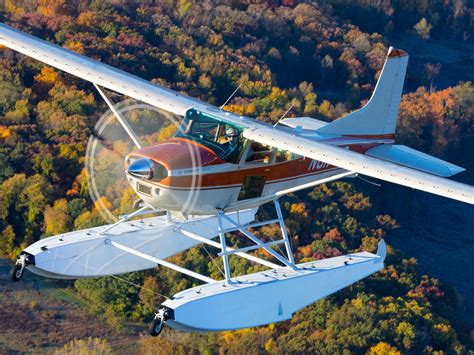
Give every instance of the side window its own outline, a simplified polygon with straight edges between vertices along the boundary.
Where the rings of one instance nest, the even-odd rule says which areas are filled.
[[[247,155],[245,162],[248,163],[263,164],[267,164],[271,163],[272,159],[273,148],[267,145],[263,145],[259,143],[255,142],[251,142]]]
[[[276,153],[276,163],[280,163],[292,160],[294,155],[290,152],[286,150],[280,150],[278,149]]]

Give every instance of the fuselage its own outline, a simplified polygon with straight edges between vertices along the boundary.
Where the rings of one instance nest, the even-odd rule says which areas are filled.
[[[185,117],[175,137],[165,142],[134,151],[127,156],[126,171],[129,182],[141,199],[153,207],[193,214],[213,214],[219,209],[224,209],[242,201],[255,202],[256,207],[261,197],[289,188],[332,176],[340,173],[341,169],[322,162],[303,157],[253,142],[244,140],[238,135],[232,138],[236,142],[230,143],[224,132],[230,130],[221,123],[212,124],[208,115],[204,118],[195,116],[193,121]],[[376,145],[393,143],[393,139],[334,136],[321,136],[312,131],[304,133],[306,137],[362,153]],[[199,123],[200,131],[196,135],[192,127]]]

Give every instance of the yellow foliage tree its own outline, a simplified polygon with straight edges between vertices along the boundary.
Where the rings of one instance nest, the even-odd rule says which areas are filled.
[[[85,168],[81,170],[81,172],[75,179],[70,190],[67,191],[66,195],[69,196],[75,196],[80,195],[84,196],[86,195],[88,191],[87,182],[88,174],[86,169]]]
[[[410,349],[416,336],[414,326],[411,324],[407,322],[400,322],[396,329],[396,333],[401,340],[402,344],[404,345],[405,349]]]
[[[11,135],[11,132],[9,128],[5,126],[0,126],[0,138],[6,139],[7,138]]]
[[[167,140],[171,138],[175,133],[177,129],[177,126],[173,124],[169,124],[160,129],[158,137],[158,142],[162,142]]]
[[[4,5],[4,9],[8,12],[12,14],[13,19],[19,19],[25,12],[24,8],[21,6],[17,0],[5,0]]]
[[[233,104],[229,105],[226,105],[224,108],[224,110],[235,113],[235,114],[242,115],[245,113],[245,106],[241,105]]]
[[[60,199],[55,201],[53,206],[47,206],[44,214],[45,230],[46,235],[52,235],[64,233],[68,230],[69,217],[68,210],[68,203],[66,199]]]
[[[367,353],[369,355],[401,355],[400,351],[396,348],[385,342],[379,342],[379,343],[371,347]]]
[[[189,10],[192,4],[192,2],[187,0],[179,0],[178,9],[178,13],[180,17],[184,17]]]
[[[317,104],[316,103],[317,95],[314,93],[309,93],[305,95],[305,102],[304,113],[307,114],[313,114],[317,112],[318,108]]]
[[[65,47],[79,54],[83,54],[85,53],[83,44],[81,42],[77,41],[69,41],[66,45]]]
[[[54,85],[58,80],[59,75],[58,74],[54,69],[48,66],[43,66],[39,75],[38,73],[34,78],[36,81],[42,84],[50,85]]]
[[[110,210],[112,207],[112,205],[105,196],[102,196],[101,198],[95,201],[93,211],[96,212],[100,210],[101,209],[106,209]]]
[[[301,203],[295,203],[291,204],[290,209],[290,213],[300,218],[307,218],[308,216],[308,211],[306,210],[306,206],[304,202],[299,202]]]
[[[204,88],[209,89],[212,87],[212,81],[211,77],[205,74],[201,74],[199,78],[199,82],[200,86]]]
[[[288,100],[287,92],[277,87],[272,87],[271,92],[268,96],[269,99],[277,106],[281,106],[285,104]]]
[[[51,17],[57,14],[62,6],[65,2],[65,0],[39,0],[38,3],[38,9],[37,11],[43,15],[49,17]]]
[[[222,45],[224,42],[222,36],[222,35],[215,33],[211,33],[208,37],[207,39],[209,44],[214,45]]]
[[[332,107],[331,103],[327,100],[323,100],[321,104],[319,106],[319,113],[325,117],[332,119],[333,117]]]
[[[136,199],[137,201],[137,196],[135,192],[132,187],[127,187],[129,188],[126,188],[120,201],[120,206],[118,211],[114,211],[120,214],[124,214],[133,212],[133,205],[135,201]]]
[[[256,110],[255,105],[252,101],[252,103],[248,104],[245,109],[245,113],[249,115],[251,115],[255,114]]]
[[[95,23],[97,19],[97,15],[93,12],[91,11],[87,11],[80,14],[79,15],[77,19],[77,24],[81,26],[90,27]]]

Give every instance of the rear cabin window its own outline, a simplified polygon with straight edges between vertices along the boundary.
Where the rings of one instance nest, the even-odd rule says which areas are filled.
[[[271,146],[265,145],[255,142],[251,142],[250,145],[245,162],[253,164],[268,164],[272,162],[273,149]]]
[[[291,152],[284,150],[277,149],[276,154],[275,162],[278,163],[286,162],[291,160],[294,159],[294,155]]]

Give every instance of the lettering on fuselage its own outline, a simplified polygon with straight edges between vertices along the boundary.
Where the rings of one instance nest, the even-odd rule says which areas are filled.
[[[308,168],[309,171],[316,170],[321,170],[326,168],[330,165],[329,164],[319,161],[315,160],[311,160],[311,161]]]

